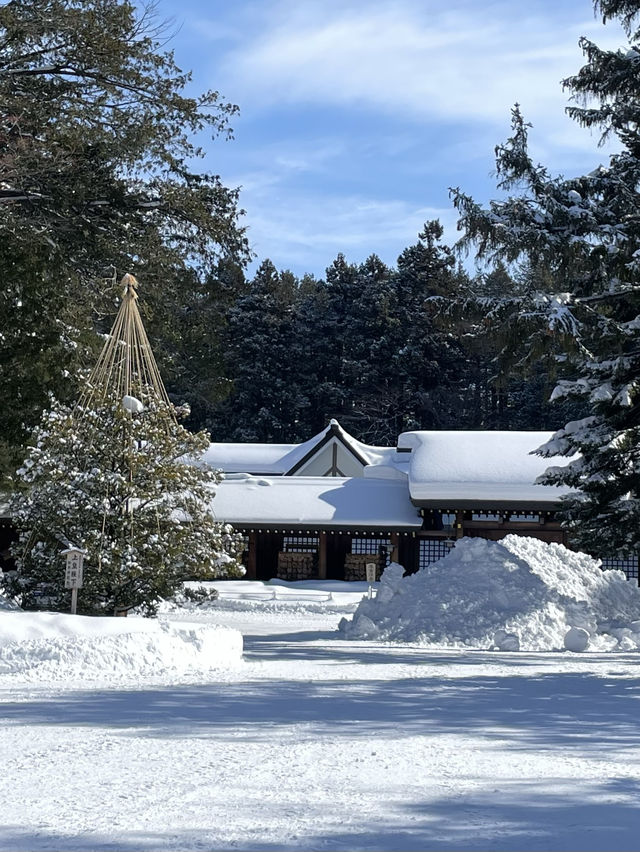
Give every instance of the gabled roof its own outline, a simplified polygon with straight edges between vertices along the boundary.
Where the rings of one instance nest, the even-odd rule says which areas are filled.
[[[364,467],[371,464],[375,464],[384,453],[395,452],[393,448],[372,447],[362,443],[347,433],[339,424],[337,420],[332,419],[324,432],[304,444],[298,446],[298,455],[302,448],[306,448],[306,452],[297,459],[287,472],[290,476],[299,470],[316,455],[316,453],[333,440],[335,440],[344,446],[347,451]]]
[[[222,470],[226,473],[242,473],[280,475],[286,472],[287,467],[283,460],[288,454],[295,450],[298,445],[292,444],[227,443],[211,443],[200,460],[216,469]]]
[[[489,505],[498,508],[502,505],[553,508],[561,496],[569,492],[567,488],[537,485],[536,480],[553,462],[532,453],[552,436],[553,432],[515,431],[416,431],[403,433],[398,440],[398,448],[410,449],[408,475],[410,495],[416,505],[434,507],[449,503],[460,508],[472,508]]]
[[[284,445],[241,443],[230,444],[222,443],[211,444],[204,458],[206,462],[228,474],[240,473],[262,476],[298,479],[308,484],[319,477],[306,475],[314,470],[318,474],[321,465],[312,463],[332,442],[354,459],[364,478],[394,481],[397,488],[404,488],[414,505],[419,507],[472,509],[495,508],[554,510],[561,496],[570,492],[567,488],[537,485],[536,480],[555,461],[531,454],[554,433],[533,431],[408,431],[400,435],[397,447],[377,447],[366,445],[344,431],[335,419],[322,432],[304,443]],[[357,498],[355,485],[350,494]]]
[[[211,466],[229,473],[241,473],[273,475],[292,475],[310,461],[316,453],[333,440],[340,442],[354,458],[364,466],[371,464],[377,464],[395,455],[395,448],[369,446],[357,440],[342,429],[337,420],[332,419],[324,430],[305,442],[298,444],[224,443],[211,443],[202,460]]]

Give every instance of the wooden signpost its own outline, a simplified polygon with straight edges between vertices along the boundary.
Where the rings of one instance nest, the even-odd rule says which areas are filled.
[[[365,568],[366,576],[366,580],[369,585],[368,592],[368,597],[372,599],[373,591],[373,584],[376,580],[376,571],[377,567],[376,563],[366,563]]]
[[[66,556],[65,583],[65,588],[69,588],[72,590],[71,601],[71,614],[76,614],[77,604],[77,594],[78,588],[82,588],[83,584],[83,560],[86,552],[74,547],[70,547],[62,551],[62,554]]]

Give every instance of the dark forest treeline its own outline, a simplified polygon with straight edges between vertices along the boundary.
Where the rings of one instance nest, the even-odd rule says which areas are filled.
[[[510,298],[536,283],[530,273],[512,278],[503,266],[487,276],[472,278],[456,264],[452,251],[441,243],[442,228],[437,221],[427,223],[416,243],[402,252],[395,267],[386,266],[375,254],[360,264],[349,263],[339,254],[321,281],[309,276],[300,279],[264,260],[250,281],[226,268],[211,276],[197,306],[180,312],[169,347],[162,327],[155,335],[169,388],[176,402],[188,401],[192,408],[191,427],[208,427],[213,440],[284,442],[301,441],[320,431],[333,416],[356,437],[373,444],[394,444],[399,432],[411,429],[541,429],[558,427],[566,420],[566,406],[547,403],[554,381],[548,363],[521,369],[516,364],[529,360],[524,340],[509,340],[509,325],[501,320]]]

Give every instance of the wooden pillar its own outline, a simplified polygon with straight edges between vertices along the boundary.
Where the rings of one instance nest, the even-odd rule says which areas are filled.
[[[318,569],[319,579],[327,579],[327,549],[326,532],[320,532],[319,535]]]
[[[390,535],[390,541],[393,547],[390,556],[390,562],[399,562],[399,536],[397,532],[391,532]]]
[[[464,511],[456,511],[456,539],[461,539],[464,535]]]
[[[257,534],[254,532],[249,532],[249,540],[246,579],[257,579]]]

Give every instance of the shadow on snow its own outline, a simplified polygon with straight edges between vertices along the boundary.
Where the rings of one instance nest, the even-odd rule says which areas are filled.
[[[277,819],[281,826],[279,831],[264,831],[265,836],[280,835],[269,842],[231,840],[224,827],[181,829],[167,833],[120,829],[110,836],[83,833],[79,836],[30,830],[14,825],[0,825],[1,847],[13,850],[95,850],[99,852],[145,850],[212,850],[238,848],[252,852],[275,852],[279,850],[365,850],[376,852],[388,850],[488,850],[546,850],[594,852],[636,849],[640,820],[636,802],[640,793],[638,781],[610,779],[580,790],[575,796],[554,794],[545,782],[524,783],[498,795],[492,789],[452,798],[435,798],[423,803],[382,803],[382,812],[372,825],[364,825],[356,813],[346,823],[338,824],[320,811],[300,792],[299,809],[315,827],[312,831],[298,830],[296,834],[287,830],[286,812],[279,813],[277,803],[263,803],[264,816]],[[255,824],[260,825],[261,812],[259,804],[253,813]],[[626,795],[628,801],[611,801],[622,793]],[[253,838],[260,838],[260,829],[253,830]],[[317,825],[327,826],[321,834],[317,830]]]
[[[263,740],[276,728],[308,724],[308,738],[325,735],[367,739],[379,733],[398,738],[470,732],[486,741],[499,740],[512,750],[568,748],[595,758],[600,750],[608,758],[615,751],[640,747],[640,677],[597,676],[580,672],[492,675],[488,673],[458,677],[440,674],[440,666],[451,663],[451,657],[431,656],[425,661],[424,676],[378,680],[331,678],[331,668],[323,680],[260,680],[124,689],[111,688],[61,693],[50,697],[0,703],[0,720],[3,725],[96,726],[108,729],[129,729],[131,736],[151,735],[224,738],[226,729],[240,729],[246,739]]]

